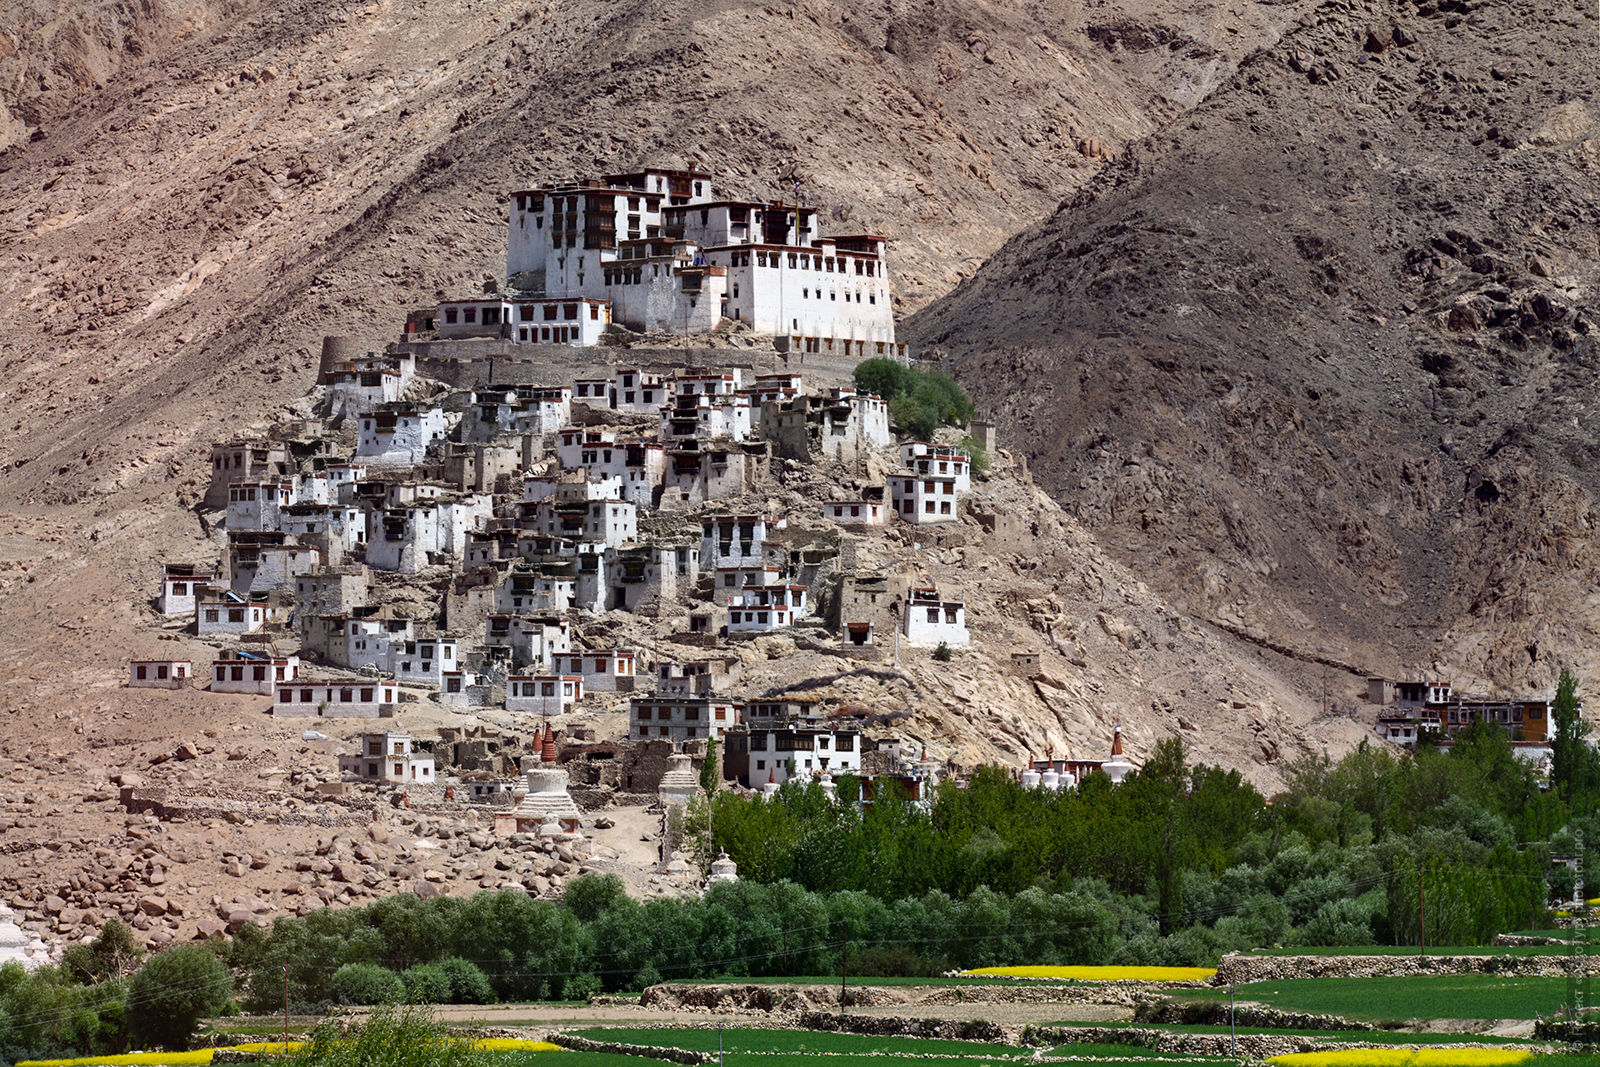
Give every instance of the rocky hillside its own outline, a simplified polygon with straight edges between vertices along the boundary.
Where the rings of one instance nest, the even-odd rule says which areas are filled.
[[[1275,45],[1249,57],[1218,91],[1186,117],[1130,150],[1051,218],[1010,242],[976,277],[911,322],[911,341],[943,348],[1013,441],[1026,442],[1036,475],[1116,556],[1185,610],[1266,642],[1383,671],[1435,668],[1477,687],[1547,690],[1564,664],[1593,676],[1600,663],[1592,606],[1600,572],[1595,543],[1596,449],[1596,179],[1600,174],[1595,11],[1583,5],[1477,0],[1326,2]]]

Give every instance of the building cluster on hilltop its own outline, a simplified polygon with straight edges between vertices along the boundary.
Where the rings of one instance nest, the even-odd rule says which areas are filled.
[[[597,344],[613,324],[641,333],[705,334],[726,321],[773,339],[785,350],[860,358],[904,355],[904,346],[896,342],[884,236],[869,233],[822,236],[815,208],[776,201],[718,199],[709,174],[692,167],[686,170],[650,169],[522,189],[509,196],[505,293],[443,302],[432,315],[408,324],[446,339],[490,337],[518,343]]]

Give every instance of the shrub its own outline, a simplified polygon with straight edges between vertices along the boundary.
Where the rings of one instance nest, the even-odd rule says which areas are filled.
[[[947,642],[941,641],[936,647],[931,655],[934,660],[940,662],[950,662],[953,654]]]
[[[470,961],[457,957],[451,957],[440,962],[437,966],[450,980],[449,1002],[457,1004],[483,1004],[492,1002],[495,998],[493,988],[488,978],[478,966]]]
[[[386,1006],[377,1009],[364,1021],[344,1026],[325,1020],[299,1048],[284,1057],[280,1067],[490,1067],[494,1055],[475,1046],[469,1038],[453,1036],[428,1009],[417,1007],[397,1008]]]
[[[633,992],[642,992],[650,986],[661,983],[663,979],[658,970],[653,966],[647,965],[636,974],[631,987]]]
[[[131,929],[119,919],[113,918],[102,927],[99,934],[87,945],[73,945],[63,953],[62,966],[75,983],[90,984],[124,976],[138,964],[143,953],[133,938]]]
[[[437,963],[417,964],[400,974],[406,1002],[413,1004],[436,1004],[452,1002],[452,984],[450,975]]]
[[[328,983],[329,992],[338,1003],[348,1005],[373,1005],[397,1002],[405,995],[406,989],[400,977],[382,966],[369,963],[349,963],[337,968]]]
[[[598,976],[590,974],[569,978],[565,985],[564,994],[568,1000],[585,1001],[594,996],[599,995],[602,991],[602,985]]]
[[[218,1013],[227,1003],[233,992],[233,983],[228,968],[208,946],[200,944],[186,944],[167,949],[150,958],[133,976],[128,985],[127,1022],[130,1036],[135,1044],[175,1049],[184,1048],[200,1018]]]

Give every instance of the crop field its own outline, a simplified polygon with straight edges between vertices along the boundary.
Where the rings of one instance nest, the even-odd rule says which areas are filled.
[[[1565,955],[1571,951],[1571,947],[1564,945],[1460,946],[1430,946],[1424,954],[1414,946],[1393,946],[1367,945],[1365,946],[1273,948],[1252,950],[1248,955],[1265,956],[1522,956]],[[1537,936],[1556,936],[1553,934],[1541,934]]]
[[[1461,975],[1453,976],[1404,976],[1380,978],[1319,978],[1267,981],[1236,986],[1237,999],[1261,1002],[1285,1010],[1338,1015],[1359,1020],[1450,1019],[1529,1019],[1556,1014],[1566,997],[1567,983],[1564,977]]]

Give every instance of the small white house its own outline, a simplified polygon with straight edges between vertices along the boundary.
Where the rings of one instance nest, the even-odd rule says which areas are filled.
[[[749,586],[730,599],[728,633],[761,633],[792,626],[807,611],[807,588],[801,585],[774,585],[770,586]]]
[[[187,686],[192,676],[191,660],[155,660],[137,659],[130,661],[128,687],[179,689]]]
[[[702,572],[724,567],[757,567],[765,565],[764,549],[768,520],[761,515],[717,515],[703,519],[699,561]]]
[[[272,714],[279,717],[345,717],[368,718],[390,717],[397,702],[398,689],[392,680],[355,677],[338,679],[302,679],[274,683]]]
[[[415,751],[412,738],[408,733],[387,732],[359,734],[357,751],[338,756],[341,775],[366,780],[382,781],[392,784],[432,784],[435,776],[435,761],[433,755]]]
[[[397,403],[366,412],[360,418],[356,454],[370,465],[413,466],[422,461],[429,445],[444,438],[446,430],[444,412],[438,407],[425,408],[415,404]]]
[[[274,530],[280,527],[281,509],[296,502],[294,482],[287,480],[270,479],[260,481],[236,482],[229,484],[226,517],[226,525],[229,530]]]
[[[825,773],[837,776],[844,773],[859,773],[861,768],[861,746],[859,730],[838,729],[822,724],[786,724],[774,726],[750,726],[746,736],[731,735],[728,739],[728,764],[742,784],[758,787],[769,782],[781,785],[792,777],[806,779]],[[742,740],[745,745],[737,746],[734,742]],[[745,752],[734,751],[744,746]]]
[[[952,647],[966,647],[971,643],[966,624],[964,602],[942,600],[934,587],[910,589],[902,615],[902,633],[909,645],[920,647],[935,647],[942,643]]]
[[[458,668],[458,652],[457,641],[451,638],[392,641],[389,648],[389,661],[387,669],[380,668],[383,673],[392,674],[401,684],[418,684],[442,686],[445,673]]]
[[[490,614],[486,624],[485,644],[488,649],[502,649],[510,653],[513,663],[521,665],[538,664],[547,669],[552,666],[554,654],[569,652],[571,648],[570,622],[560,617]]]
[[[518,674],[510,676],[506,682],[506,710],[548,715],[558,715],[570,710],[573,704],[583,698],[583,678],[577,675]]]
[[[491,686],[485,677],[472,673],[458,670],[444,672],[437,700],[443,705],[462,707],[479,707],[487,705],[490,699]]]
[[[299,661],[297,656],[273,657],[247,650],[242,650],[234,654],[222,656],[213,660],[210,688],[213,692],[241,693],[271,696],[275,683],[296,680],[299,672]]]
[[[197,633],[202,636],[213,634],[237,634],[258,632],[267,625],[269,610],[267,604],[261,601],[249,600],[232,592],[225,592],[220,597],[200,600],[197,607]]]
[[[890,510],[882,500],[851,499],[847,500],[825,502],[823,506],[823,518],[842,525],[887,525],[890,518]]]
[[[429,566],[434,556],[459,558],[465,551],[469,534],[477,530],[493,513],[492,495],[487,494],[470,494],[453,499],[436,499],[388,506],[369,515],[366,562],[373,569],[413,574]]]
[[[636,740],[663,739],[675,742],[708,737],[719,742],[725,731],[741,721],[742,706],[739,702],[715,696],[671,696],[658,694],[651,697],[640,697],[630,700],[629,723],[629,737]]]
[[[210,568],[188,563],[166,563],[164,567],[161,592],[158,601],[157,610],[165,616],[194,614],[197,606],[196,597],[209,594],[217,576]]]
[[[613,548],[638,539],[637,505],[630,500],[595,500],[566,503],[546,500],[535,503],[532,517],[533,525],[543,535],[577,541],[599,542]]]
[[[633,651],[613,650],[588,650],[556,654],[553,658],[555,674],[581,677],[585,692],[626,692],[634,689],[636,655]]]

